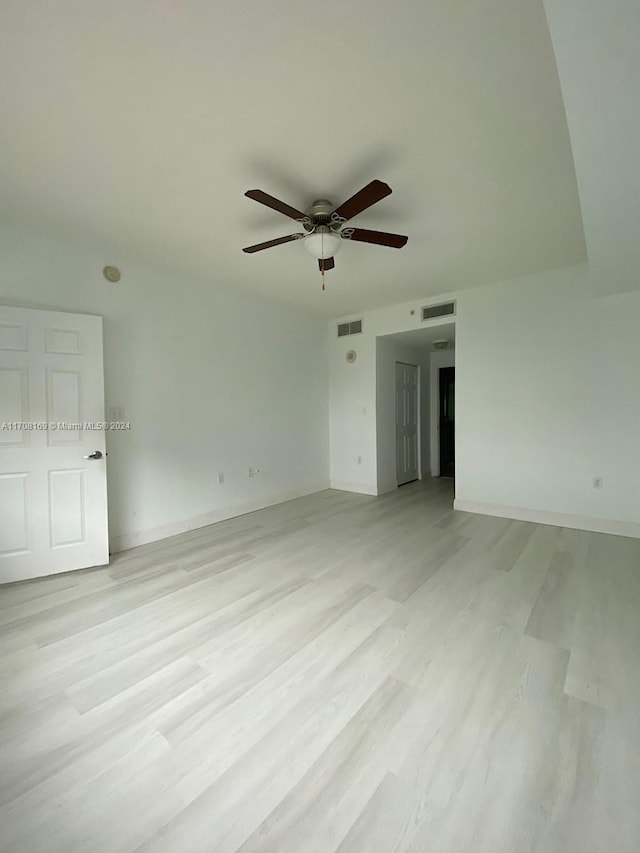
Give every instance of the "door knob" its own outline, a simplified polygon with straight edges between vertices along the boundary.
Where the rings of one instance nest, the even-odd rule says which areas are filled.
[[[103,455],[101,451],[98,450],[93,452],[88,455],[84,456],[85,459],[89,459],[96,460],[100,459],[104,456]]]

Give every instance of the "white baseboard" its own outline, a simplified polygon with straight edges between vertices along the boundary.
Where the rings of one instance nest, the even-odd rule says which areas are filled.
[[[376,485],[365,484],[331,480],[330,487],[332,489],[368,495],[377,496],[378,494],[378,490]]]
[[[330,489],[339,490],[374,496],[385,494],[396,490],[398,487],[397,481],[390,481],[381,485],[373,485],[331,480]]]
[[[596,518],[532,509],[507,506],[456,498],[453,505],[454,510],[526,521],[548,525],[635,538],[640,538],[640,527],[638,523]]]
[[[214,511],[188,519],[169,523],[155,528],[133,533],[119,535],[110,538],[110,553],[116,553],[216,523],[301,497],[323,491],[330,487],[327,482],[312,484],[300,489],[291,490],[253,501]]]
[[[377,488],[377,495],[382,495],[394,491],[398,490],[398,484],[396,480],[386,482],[381,485],[379,484]]]

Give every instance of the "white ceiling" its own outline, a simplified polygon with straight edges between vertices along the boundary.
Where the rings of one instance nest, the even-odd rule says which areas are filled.
[[[82,0],[3,0],[0,46],[3,152],[0,167],[0,216],[59,236],[104,247],[105,263],[122,264],[129,257],[241,289],[248,288],[320,314],[335,316],[564,265],[585,259],[583,230],[567,124],[542,0],[409,0],[394,4],[384,0],[211,2],[207,0],[112,0],[107,4]],[[361,244],[343,245],[323,295],[316,263],[297,242],[252,255],[242,254],[241,247],[298,230],[294,222],[242,196],[246,189],[260,188],[301,209],[320,196],[337,204],[374,178],[388,182],[395,193],[352,221],[359,226],[408,234],[409,243],[402,251]]]
[[[574,154],[589,257],[596,292],[601,295],[640,289],[640,0],[544,0],[551,27]]]

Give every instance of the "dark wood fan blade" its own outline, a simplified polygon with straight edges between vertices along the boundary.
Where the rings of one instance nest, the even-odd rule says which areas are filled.
[[[246,253],[253,253],[295,240],[300,238],[306,236],[303,232],[298,234],[294,234],[250,246],[241,250]]]
[[[246,191],[245,196],[252,199],[285,215],[295,220],[299,220],[305,217],[304,213],[266,193],[257,189]]]
[[[335,209],[333,216],[340,217],[346,221],[358,214],[387,196],[392,192],[391,188],[385,183],[378,180],[374,180],[350,198]]]
[[[365,242],[385,246],[397,248],[402,248],[408,241],[408,236],[399,235],[386,232],[375,231],[366,229],[352,228],[354,229],[348,229],[351,233],[350,239],[353,241]]]
[[[330,270],[335,267],[335,262],[333,257],[325,259],[319,259],[318,262],[319,268],[321,272]]]

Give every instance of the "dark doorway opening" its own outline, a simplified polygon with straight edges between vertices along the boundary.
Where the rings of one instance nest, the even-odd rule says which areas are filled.
[[[439,368],[439,409],[440,477],[455,477],[455,367]]]

